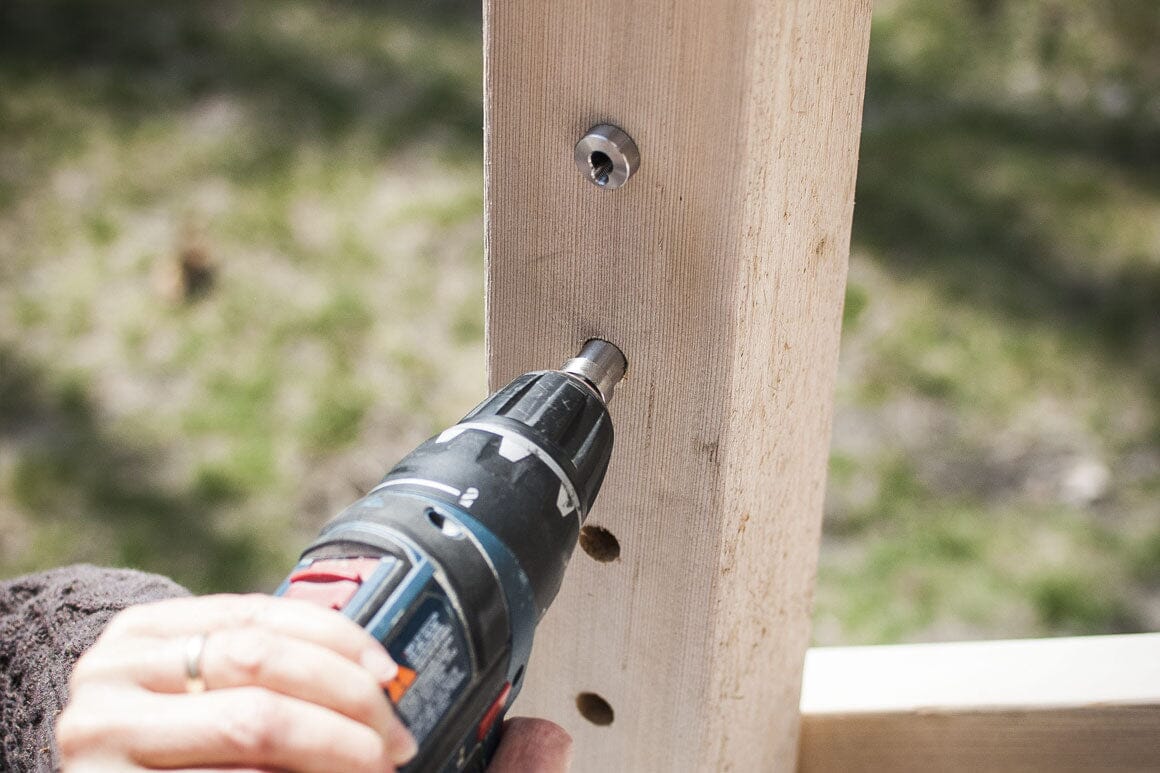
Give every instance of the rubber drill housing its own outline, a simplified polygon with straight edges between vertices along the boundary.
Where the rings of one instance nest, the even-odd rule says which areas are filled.
[[[540,617],[555,597],[579,535],[579,529],[601,485],[612,451],[613,431],[608,412],[597,392],[584,380],[557,370],[524,374],[476,408],[460,422],[417,448],[390,471],[380,486],[401,482],[400,490],[410,487],[407,480],[430,480],[457,491],[472,493],[465,512],[482,524],[513,553],[531,585]]]

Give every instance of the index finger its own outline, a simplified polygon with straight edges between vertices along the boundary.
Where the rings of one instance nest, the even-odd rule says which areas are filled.
[[[115,617],[104,632],[109,637],[134,636],[176,637],[211,633],[218,630],[253,626],[263,628],[320,645],[361,664],[377,676],[392,677],[394,668],[383,646],[360,626],[341,614],[308,601],[255,594],[242,595],[222,594],[221,595],[172,599],[130,607]]]

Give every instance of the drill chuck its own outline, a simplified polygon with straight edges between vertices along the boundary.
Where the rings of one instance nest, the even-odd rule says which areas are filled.
[[[567,362],[561,370],[584,379],[598,392],[606,406],[611,400],[614,388],[624,376],[627,368],[627,363],[622,352],[612,344],[600,339],[590,339],[578,355]]]
[[[612,453],[613,433],[607,403],[628,365],[621,351],[608,342],[593,339],[560,370],[525,373],[491,396],[456,424],[418,447],[392,468],[376,487],[326,525],[278,594],[312,599],[340,610],[375,634],[400,666],[400,675],[388,690],[397,711],[420,743],[420,752],[407,771],[481,770],[498,742],[500,719],[520,689],[536,624],[556,596],[583,523],[599,491]]]

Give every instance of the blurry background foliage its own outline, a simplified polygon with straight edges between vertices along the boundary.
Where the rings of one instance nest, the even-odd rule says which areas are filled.
[[[396,457],[470,407],[483,394],[480,10],[473,2],[366,0],[5,0],[0,3],[0,576],[81,560],[166,572],[198,591],[272,588],[323,520],[368,488]],[[881,0],[876,5],[815,634],[818,643],[1042,635],[1160,629],[1160,7],[1152,0]]]

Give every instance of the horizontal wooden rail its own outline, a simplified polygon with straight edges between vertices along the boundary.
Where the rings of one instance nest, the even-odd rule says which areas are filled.
[[[799,765],[801,773],[824,771],[999,771],[1160,770],[1160,634],[916,645],[813,649],[807,654],[801,702],[802,720]]]

